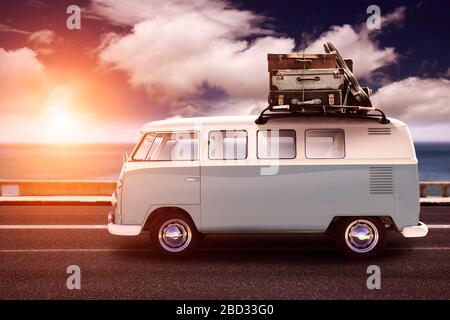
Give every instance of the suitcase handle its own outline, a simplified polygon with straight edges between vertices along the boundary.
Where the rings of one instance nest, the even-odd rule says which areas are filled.
[[[314,81],[320,81],[320,77],[318,76],[300,76],[295,79],[298,81],[305,81],[309,80]]]

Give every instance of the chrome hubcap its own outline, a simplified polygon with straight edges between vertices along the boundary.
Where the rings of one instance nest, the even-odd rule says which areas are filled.
[[[377,244],[379,239],[379,235],[378,230],[375,225],[371,222],[367,220],[361,219],[352,222],[347,228],[345,233],[345,237],[346,243],[351,250],[358,253],[363,253],[371,251]]]
[[[192,238],[192,234],[191,230],[189,226],[185,221],[178,219],[172,219],[167,221],[160,227],[158,235],[159,241],[162,247],[166,250],[170,252],[179,252],[183,250],[188,247],[190,243]]]

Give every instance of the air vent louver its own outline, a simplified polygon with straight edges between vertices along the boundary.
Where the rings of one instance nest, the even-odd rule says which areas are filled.
[[[368,135],[390,135],[391,133],[391,128],[387,127],[380,127],[378,128],[368,128]]]
[[[394,171],[392,167],[388,166],[375,166],[369,168],[369,186],[370,194],[394,194]]]

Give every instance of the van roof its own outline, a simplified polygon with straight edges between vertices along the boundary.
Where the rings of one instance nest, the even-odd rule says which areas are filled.
[[[240,127],[270,127],[276,123],[280,125],[298,124],[324,126],[335,125],[348,127],[351,126],[376,127],[406,126],[402,121],[392,118],[388,118],[391,124],[381,124],[372,119],[360,118],[344,118],[322,117],[291,117],[271,119],[266,124],[260,125],[255,124],[255,120],[257,119],[258,115],[246,115],[242,116],[212,116],[208,117],[174,118],[149,122],[143,126],[141,131],[145,132],[157,130],[189,130],[202,127],[224,127],[225,130],[235,126]]]

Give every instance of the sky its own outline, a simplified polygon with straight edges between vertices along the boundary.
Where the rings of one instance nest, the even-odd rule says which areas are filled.
[[[134,141],[141,126],[149,121],[163,118],[218,115],[256,114],[265,107],[268,90],[267,53],[309,52],[322,54],[324,41],[332,41],[344,57],[354,59],[354,73],[362,84],[373,89],[372,103],[388,114],[409,124],[415,141],[450,141],[450,40],[449,1],[324,1],[305,1],[117,0],[64,1],[18,0],[0,2],[0,143],[30,142],[35,143],[81,143]],[[380,30],[367,27],[367,8],[374,3],[382,12]],[[66,11],[71,4],[81,7],[81,29],[68,29],[65,22],[72,15]]]

